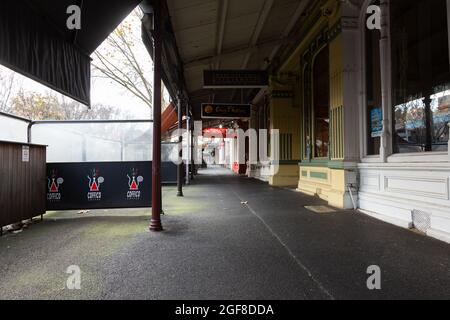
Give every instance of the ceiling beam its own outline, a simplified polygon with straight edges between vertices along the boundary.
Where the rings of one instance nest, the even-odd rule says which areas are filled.
[[[225,29],[228,12],[229,0],[219,0],[218,19],[217,18],[218,24],[218,28],[216,33],[217,37],[216,42],[216,56],[220,56],[222,54]],[[211,64],[211,69],[220,69],[220,65],[221,63],[220,59],[218,59]],[[211,99],[212,103],[214,103],[216,94],[214,90]]]
[[[195,58],[185,62],[184,65],[185,69],[189,69],[195,67],[207,65],[214,63],[218,60],[223,59],[227,57],[246,54],[246,53],[250,52],[252,53],[265,48],[268,48],[279,45],[288,44],[291,39],[287,38],[279,38],[281,39],[272,40],[261,42],[253,46],[247,47],[249,46],[235,48],[227,50],[223,50],[223,52],[219,55]]]
[[[300,0],[300,2],[296,10],[292,16],[288,24],[282,34],[282,38],[288,37],[299,20],[304,13],[311,0]],[[264,62],[262,69],[266,69],[270,64],[283,44],[276,44],[270,53],[268,61]],[[257,97],[266,91],[264,90],[266,89],[261,89],[257,95]]]
[[[216,52],[216,56],[220,56],[222,54],[224,37],[225,31],[226,21],[228,13],[229,0],[219,0],[219,7],[218,28],[217,35]],[[215,62],[220,65],[220,59],[219,59]]]
[[[206,89],[201,89],[199,90],[194,91],[190,93],[189,94],[190,98],[193,99],[201,97],[205,97],[210,95],[210,91]]]
[[[283,32],[282,35],[283,38],[289,36],[296,24],[301,17],[305,11],[307,7],[310,2],[310,0],[301,0],[296,10],[292,16],[287,26]],[[280,48],[281,48],[282,44],[281,44],[274,46],[274,47],[269,57],[269,61],[272,61]]]
[[[260,13],[260,15],[252,36],[249,47],[254,47],[258,42],[259,38],[268,18],[274,3],[274,0],[266,0]],[[252,54],[252,52],[247,52],[242,65],[242,69],[246,69],[247,67]]]
[[[263,7],[262,7],[250,41],[248,45],[223,50],[224,38],[226,30],[226,19],[228,14],[229,0],[220,0],[218,15],[217,33],[216,40],[216,49],[214,55],[195,58],[184,62],[184,70],[197,67],[204,66],[211,69],[215,69],[220,68],[220,61],[229,57],[233,57],[241,55],[245,56],[242,63],[242,69],[247,68],[253,54],[258,51],[264,49],[272,49],[268,61],[262,64],[261,69],[267,69],[282,46],[286,45],[296,39],[296,35],[291,34],[294,28],[312,0],[299,0],[298,6],[288,22],[283,32],[278,39],[259,42],[258,41],[273,7],[275,0],[265,0]],[[196,97],[201,99],[208,97],[214,99],[216,92],[201,89],[190,94],[195,99]],[[237,91],[236,89],[231,96],[232,101],[236,97]]]
[[[252,47],[256,45],[260,37],[262,31],[270,14],[272,8],[275,0],[265,0],[259,16],[258,21],[253,32],[249,47]],[[247,69],[250,59],[253,53],[250,51],[245,54],[245,56],[241,68],[242,70]],[[237,92],[238,91],[234,90],[231,96],[231,101],[233,101]]]

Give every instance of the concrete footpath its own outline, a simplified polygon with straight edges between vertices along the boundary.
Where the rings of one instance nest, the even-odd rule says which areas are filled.
[[[353,211],[339,211],[328,214],[318,214],[303,208],[312,205],[324,205],[323,201],[287,189],[273,188],[261,182],[243,177],[237,177],[222,169],[212,169],[203,172],[185,191],[185,198],[177,198],[175,187],[164,188],[164,208],[167,214],[162,220],[166,231],[162,233],[147,232],[150,213],[149,209],[96,211],[81,215],[76,212],[57,212],[48,214],[43,221],[18,234],[8,234],[0,239],[0,299],[391,299],[418,298],[450,299],[450,245],[382,222]],[[367,268],[373,264],[381,268],[381,290],[370,291],[367,287]],[[79,266],[81,273],[81,290],[68,290],[65,284],[69,276],[65,271],[72,265]]]

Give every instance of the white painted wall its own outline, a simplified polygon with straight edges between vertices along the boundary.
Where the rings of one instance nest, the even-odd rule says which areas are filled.
[[[380,156],[370,157],[365,155],[367,136],[365,94],[364,45],[365,13],[368,1],[360,1],[361,9],[359,29],[361,36],[361,64],[357,69],[360,74],[361,84],[361,94],[358,102],[360,106],[359,112],[360,126],[363,130],[360,143],[361,149],[361,162],[358,166],[359,172],[359,207],[361,211],[374,217],[407,229],[413,227],[412,210],[419,210],[429,214],[431,224],[426,234],[450,243],[450,153],[433,153],[392,155],[392,136],[390,130],[392,121],[391,110],[392,106],[391,97],[391,88],[389,22],[389,0],[382,0],[383,27],[381,44],[383,101],[384,119],[385,129],[383,133],[383,142]]]
[[[366,164],[360,164],[360,180],[359,207],[367,213],[373,213],[378,218],[402,227],[409,228],[413,227],[412,210],[419,210],[429,214],[431,218],[431,226],[426,234],[433,236],[450,243],[450,163],[437,163],[433,162],[425,163],[406,163]]]

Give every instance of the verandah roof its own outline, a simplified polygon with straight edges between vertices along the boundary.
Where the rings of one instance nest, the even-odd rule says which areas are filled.
[[[140,0],[2,0],[0,4],[0,63],[10,68],[50,87],[87,105],[90,105],[90,56],[96,49],[133,9],[139,4]],[[81,25],[81,30],[69,30],[66,25],[69,16],[66,12],[68,7],[74,4],[78,5],[82,8]]]

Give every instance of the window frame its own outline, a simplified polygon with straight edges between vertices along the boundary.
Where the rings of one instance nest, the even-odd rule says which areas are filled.
[[[391,122],[392,138],[391,136],[392,144],[392,154],[389,156],[395,159],[402,157],[398,155],[406,155],[410,157],[417,155],[421,155],[425,154],[432,155],[438,155],[443,152],[448,153],[450,152],[450,146],[447,151],[433,151],[433,139],[432,134],[433,128],[431,127],[433,114],[431,108],[431,96],[426,96],[421,99],[424,99],[424,123],[426,134],[423,138],[425,138],[425,151],[419,152],[394,152],[399,146],[395,140],[396,125],[394,95],[394,90],[391,90],[391,99],[392,103],[390,108],[391,112]],[[449,19],[449,14],[448,16],[450,0],[446,0],[447,8],[447,32],[448,46],[450,46]],[[392,62],[392,48],[390,48],[389,53],[389,58]],[[389,10],[389,23],[391,24],[392,17],[391,14],[391,10]],[[393,82],[392,73],[390,74],[391,80],[391,87]],[[389,38],[391,39],[392,34],[393,33],[389,32]],[[449,53],[449,65],[450,63],[450,50]],[[425,101],[429,100],[427,104]],[[390,7],[390,1],[389,3],[389,9]],[[392,63],[391,66],[392,71]],[[446,124],[449,125],[450,123]]]
[[[395,120],[393,116],[394,110],[392,83],[391,61],[392,61],[390,22],[391,21],[390,0],[381,0],[381,6],[386,8],[386,21],[382,22],[382,27],[388,32],[384,39],[386,42],[385,51],[380,53],[382,100],[383,120],[389,124],[387,129],[392,131],[388,139],[382,137],[381,144],[381,148],[384,148],[386,162],[391,163],[401,163],[406,161],[421,162],[448,162],[450,153],[450,140],[448,152],[436,151],[430,151],[418,153],[394,153],[394,139],[393,130],[395,126]],[[384,162],[382,153],[379,155],[368,155],[368,138],[369,130],[367,120],[367,100],[366,41],[366,31],[367,9],[371,4],[373,0],[366,0],[362,8],[360,15],[360,60],[361,66],[360,70],[361,88],[361,102],[360,125],[363,135],[360,141],[361,151],[361,163],[380,163]],[[448,43],[449,49],[448,53],[450,62],[450,0],[446,0],[447,6],[447,23],[449,38]],[[380,42],[380,50],[383,51],[383,48]],[[391,111],[386,114],[386,108]],[[383,41],[383,34],[381,38]]]
[[[315,119],[315,114],[316,112],[314,102],[314,67],[315,61],[318,55],[324,50],[329,50],[329,44],[327,43],[321,46],[320,46],[318,50],[313,54],[310,64],[310,82],[311,86],[310,91],[310,128],[311,134],[310,136],[311,140],[310,145],[311,143],[311,151],[310,160],[331,160],[330,155],[331,157],[330,146],[331,148],[330,139],[330,126],[328,130],[329,132],[329,139],[328,143],[327,156],[323,157],[315,157],[316,151],[316,144],[315,140],[316,136]],[[329,117],[331,113],[330,96],[331,89],[330,82],[330,77],[328,77],[329,94],[328,99],[328,111]],[[330,75],[330,61],[328,61],[328,69]]]
[[[308,154],[308,149],[307,136],[311,137],[311,119],[310,115],[311,109],[310,103],[308,98],[310,93],[309,94],[308,82],[309,82],[308,78],[310,73],[309,71],[310,63],[305,61],[303,65],[302,72],[302,105],[303,103],[302,110],[303,110],[302,115],[303,115],[302,120],[302,161],[311,161],[312,157],[311,156],[311,142],[309,152]],[[307,111],[308,117],[305,116]]]

